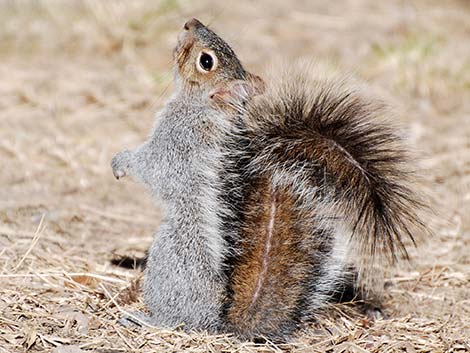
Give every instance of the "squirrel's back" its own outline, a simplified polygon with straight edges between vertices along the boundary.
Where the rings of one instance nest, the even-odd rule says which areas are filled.
[[[351,265],[355,265],[360,272],[368,272],[367,266],[383,256],[393,260],[400,254],[407,255],[405,243],[413,239],[413,229],[424,227],[417,214],[421,204],[412,187],[407,151],[399,134],[386,119],[386,111],[381,103],[342,81],[307,77],[305,70],[292,71],[282,79],[268,84],[268,90],[245,104],[234,104],[242,111],[239,130],[227,145],[228,155],[224,201],[233,210],[225,219],[226,233],[233,248],[232,255],[226,261],[228,284],[224,316],[228,328],[246,337],[261,335],[272,337],[285,337],[302,322],[310,319],[317,309],[329,301],[341,287]]]

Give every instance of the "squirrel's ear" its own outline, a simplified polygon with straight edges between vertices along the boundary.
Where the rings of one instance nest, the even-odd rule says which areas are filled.
[[[259,95],[264,93],[266,89],[266,85],[264,81],[260,76],[247,72],[247,81],[250,82],[253,92],[253,96]]]
[[[235,106],[247,100],[248,99],[263,93],[265,89],[265,82],[258,76],[247,72],[246,80],[236,80],[227,84],[221,85],[211,92],[210,97],[211,100],[218,105],[227,106]]]
[[[239,80],[226,84],[222,84],[217,87],[211,92],[209,96],[211,100],[216,106],[221,107],[235,107],[247,100],[252,94],[252,88],[250,84],[246,81]]]

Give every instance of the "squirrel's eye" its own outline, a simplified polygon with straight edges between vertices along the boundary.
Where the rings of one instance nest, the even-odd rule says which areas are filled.
[[[215,69],[217,65],[217,58],[212,54],[204,51],[199,54],[197,64],[197,68],[199,72],[206,73],[215,70]]]
[[[200,57],[199,61],[201,68],[205,70],[205,71],[209,71],[212,69],[214,62],[212,56],[206,53],[203,53]]]

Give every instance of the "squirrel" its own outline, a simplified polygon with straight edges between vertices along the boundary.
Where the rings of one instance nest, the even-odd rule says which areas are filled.
[[[426,229],[417,213],[423,205],[410,183],[408,154],[398,134],[381,116],[386,113],[380,103],[347,86],[344,80],[312,78],[303,70],[293,70],[267,84],[258,76],[246,71],[230,46],[215,33],[194,18],[184,24],[174,51],[175,67],[175,92],[158,115],[152,134],[141,147],[118,153],[111,161],[114,176],[119,179],[129,174],[147,186],[163,206],[165,215],[149,251],[145,269],[143,296],[151,314],[145,321],[156,326],[173,327],[183,324],[185,329],[234,333],[244,340],[262,337],[284,341],[306,322],[313,320],[318,311],[349,287],[358,290],[361,286],[359,278],[377,261],[385,257],[394,261],[400,253],[407,257],[406,242],[413,237],[413,228]]]

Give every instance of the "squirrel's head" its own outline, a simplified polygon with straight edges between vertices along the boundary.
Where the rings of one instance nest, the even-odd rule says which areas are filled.
[[[234,52],[227,43],[211,30],[205,26],[197,19],[193,18],[185,23],[178,37],[178,42],[174,51],[174,56],[177,68],[177,75],[183,86],[192,88],[190,90],[199,89],[205,92],[217,92],[222,89],[225,91],[228,86],[234,82],[262,82],[261,78],[245,71],[242,65]]]

